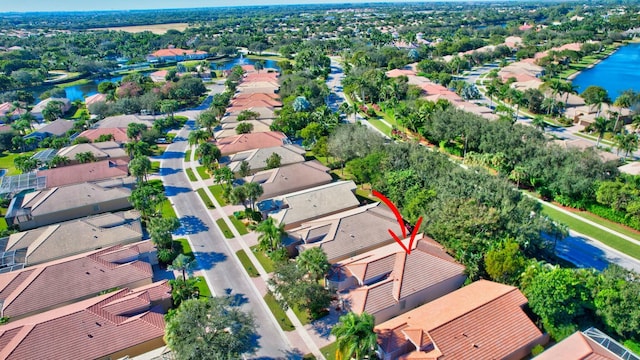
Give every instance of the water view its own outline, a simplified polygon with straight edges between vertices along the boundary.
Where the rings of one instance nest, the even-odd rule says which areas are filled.
[[[620,49],[603,61],[592,68],[584,71],[577,76],[572,82],[577,86],[579,92],[584,91],[588,86],[593,85],[601,86],[607,90],[611,99],[615,100],[621,92],[630,88],[640,92],[640,73],[637,68],[640,63],[640,43],[634,43],[625,46]]]
[[[99,83],[107,81],[116,82],[121,80],[123,76],[115,76],[110,78],[94,79],[87,83],[70,86],[65,88],[66,96],[68,98],[72,101],[81,100],[98,92],[97,88]],[[255,60],[246,58],[241,56],[230,60],[214,62],[211,63],[211,68],[215,70],[228,70],[237,65],[252,65],[257,61]],[[264,60],[264,68],[273,68],[277,70],[280,70],[275,60]],[[142,72],[149,75],[150,71],[149,71]],[[37,99],[39,94],[35,94]]]

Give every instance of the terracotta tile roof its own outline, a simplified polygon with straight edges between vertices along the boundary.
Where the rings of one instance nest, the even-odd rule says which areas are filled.
[[[0,284],[8,284],[4,288],[0,286],[0,301],[2,305],[2,316],[17,318],[37,312],[50,309],[58,305],[97,295],[101,291],[146,280],[151,283],[153,272],[149,263],[136,260],[140,254],[138,244],[125,245],[118,245],[105,249],[82,254],[8,273],[0,274]],[[107,253],[108,259],[102,256]]]
[[[85,104],[87,107],[92,104],[100,102],[106,102],[107,100],[107,95],[105,94],[98,93],[93,95],[92,95],[85,98]]]
[[[83,132],[78,137],[85,137],[94,142],[102,135],[110,134],[113,135],[114,141],[118,143],[124,143],[129,141],[126,133],[127,129],[125,128],[119,128],[106,128],[90,129]]]
[[[0,327],[0,359],[92,359],[101,358],[155,339],[162,339],[164,331],[163,309],[153,306],[170,298],[170,287],[166,280],[148,286],[131,290],[125,289],[79,302],[9,323]],[[126,302],[126,306],[114,306],[126,298],[138,300]]]
[[[236,95],[235,95],[233,99],[243,99],[262,100],[278,100],[279,98],[278,94],[272,93],[241,93]]]
[[[195,51],[190,49],[170,48],[165,49],[161,49],[154,52],[151,56],[160,57],[169,57],[189,55],[205,55],[208,53],[204,51]]]
[[[581,332],[577,332],[548,349],[535,358],[537,360],[554,360],[558,359],[567,360],[619,360],[620,358],[601,346],[601,345],[586,336]]]
[[[313,247],[319,247],[323,249],[331,263],[359,255],[371,250],[394,242],[387,229],[397,229],[398,225],[395,217],[389,209],[380,203],[375,203],[303,223],[300,227],[288,231],[291,238],[302,241],[301,250]],[[314,231],[322,228],[324,231]]]
[[[128,176],[128,161],[120,159],[115,160],[106,160],[95,162],[74,165],[38,171],[37,176],[46,176],[46,187],[48,188],[67,185],[113,178],[120,178]]]
[[[366,312],[375,315],[379,311],[396,306],[399,302],[409,299],[415,295],[421,297],[413,303],[424,303],[439,297],[460,286],[465,281],[464,267],[444,252],[443,248],[432,239],[424,237],[414,243],[415,247],[409,255],[395,243],[382,247],[359,256],[356,260],[342,262],[341,266],[346,268],[346,273],[355,276],[361,286],[348,292],[345,296],[352,310],[358,313]],[[450,282],[452,286],[441,289],[435,287]],[[375,321],[380,322],[386,320],[378,317]],[[429,288],[434,290],[424,293]],[[404,241],[408,244],[408,239]]]
[[[226,138],[219,140],[216,144],[223,155],[233,154],[238,152],[262,148],[281,146],[286,143],[287,137],[282,132],[269,131],[271,132],[254,133],[244,134]]]
[[[313,160],[268,170],[264,170],[250,176],[244,178],[242,182],[256,182],[261,184],[263,188],[263,195],[257,200],[261,200],[321,185],[326,184],[332,181],[332,177],[329,173],[329,169],[316,160]]]
[[[430,340],[427,344],[422,340],[423,349],[407,351],[411,357],[400,358],[415,358],[413,352],[418,358],[431,356],[439,360],[454,359],[482,359],[507,358],[528,350],[536,344],[546,342],[546,338],[521,309],[528,301],[517,288],[484,280],[483,279],[381,324],[374,328],[378,334],[379,344],[385,353],[389,353],[411,342],[414,338],[415,330],[420,330],[427,334]],[[442,353],[435,357],[435,352]]]
[[[264,99],[243,98],[231,100],[230,107],[235,109],[240,108],[269,107],[267,108],[279,107],[283,106],[281,102],[273,99]]]

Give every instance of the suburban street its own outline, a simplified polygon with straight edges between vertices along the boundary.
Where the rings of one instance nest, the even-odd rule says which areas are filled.
[[[199,267],[212,292],[216,296],[231,295],[244,310],[254,314],[258,330],[259,336],[256,340],[259,347],[254,359],[282,359],[299,358],[299,353],[292,348],[250,279],[233,252],[198,195],[191,187],[191,184],[183,170],[183,159],[188,144],[186,140],[190,131],[195,125],[194,117],[199,111],[188,110],[177,114],[190,116],[186,127],[180,130],[174,143],[170,144],[163,156],[160,171],[165,187],[167,196],[173,204],[182,226],[175,234],[180,237],[188,237]]]

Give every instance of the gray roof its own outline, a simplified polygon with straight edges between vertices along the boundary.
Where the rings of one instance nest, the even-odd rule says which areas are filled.
[[[97,205],[103,202],[112,201],[116,199],[127,199],[131,194],[131,190],[123,187],[108,188],[92,183],[81,183],[71,185],[51,188],[26,194],[20,200],[20,196],[15,198],[15,207],[13,202],[5,217],[12,217],[17,215],[23,209],[29,209],[32,216],[42,216],[46,214],[77,208],[88,205]]]
[[[234,172],[239,171],[241,163],[243,160],[248,162],[252,170],[260,170],[265,169],[267,160],[274,152],[281,156],[281,166],[304,162],[304,154],[307,152],[302,148],[295,145],[282,145],[284,146],[271,147],[239,152],[229,156],[229,162],[227,166]]]
[[[353,181],[339,181],[273,198],[260,202],[258,206],[261,210],[264,209],[269,212],[269,216],[273,217],[278,223],[290,224],[297,224],[303,221],[314,219],[347,209],[359,206],[359,201],[355,195],[356,185]],[[271,206],[276,207],[271,211],[267,210]]]
[[[66,134],[66,132],[72,129],[75,121],[71,120],[58,119],[54,121],[27,135],[26,137],[32,137],[40,135],[45,135],[47,134],[55,136],[62,136]]]
[[[153,126],[154,117],[149,116],[129,115],[119,115],[117,116],[108,117],[96,123],[92,128],[127,128],[129,123],[140,123],[145,125],[149,127]]]
[[[313,160],[280,167],[278,168],[261,171],[253,175],[244,178],[239,182],[255,182],[261,184],[263,188],[263,195],[257,200],[261,200],[291,192],[297,191],[316,186],[326,184],[332,181],[332,177],[329,173],[329,169],[317,161]]]
[[[388,231],[389,228],[399,235],[399,226],[393,213],[384,205],[379,202],[304,223],[299,227],[288,232],[291,238],[303,242],[299,247],[302,251],[312,247],[321,247],[327,255],[329,261],[333,263],[365,252],[384,245],[394,242]]]
[[[131,243],[142,240],[142,230],[139,213],[133,211],[116,213],[108,213],[66,222],[17,233],[10,235],[6,248],[1,250],[7,251],[27,248],[26,263],[32,265],[114,245]]]
[[[111,141],[106,142],[92,143],[82,143],[62,148],[56,154],[60,156],[66,156],[72,161],[78,153],[89,152],[91,153],[99,160],[118,158],[129,158],[126,152],[118,143]]]

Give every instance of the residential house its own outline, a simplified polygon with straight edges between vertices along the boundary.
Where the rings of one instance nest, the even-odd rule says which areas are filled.
[[[128,161],[120,159],[114,160],[106,160],[55,168],[37,171],[37,177],[45,177],[45,187],[49,188],[80,183],[89,182],[117,178],[124,178],[128,176]]]
[[[22,231],[92,215],[121,210],[130,209],[131,205],[129,201],[132,189],[122,186],[107,186],[110,184],[92,183],[85,182],[77,184],[51,188],[43,190],[17,194],[10,202],[5,218],[8,225],[17,227]]]
[[[102,102],[106,102],[107,100],[107,96],[106,94],[96,93],[98,94],[91,95],[85,98],[85,105],[88,110],[89,106],[96,103]]]
[[[634,176],[640,175],[640,162],[636,161],[634,161],[619,167],[618,166],[618,170],[622,173],[628,174],[631,175],[636,175]]]
[[[149,76],[153,82],[158,82],[158,83],[162,82],[166,82],[166,76],[168,75],[169,71],[167,70],[159,70],[149,74]]]
[[[127,134],[127,128],[116,127],[114,128],[99,128],[86,130],[80,133],[78,137],[88,138],[90,141],[95,143],[102,135],[111,135],[114,141],[119,144],[125,143],[129,141]]]
[[[106,141],[108,142],[88,143],[83,143],[65,147],[57,151],[56,155],[65,157],[69,159],[71,164],[75,164],[80,163],[76,160],[76,156],[80,153],[91,153],[97,161],[108,160],[130,160],[129,156],[119,143],[112,141]]]
[[[307,152],[302,148],[295,145],[284,145],[275,147],[261,148],[239,152],[223,159],[223,162],[226,162],[228,167],[234,172],[239,171],[243,160],[246,161],[249,165],[252,172],[256,172],[266,168],[268,158],[274,154],[277,154],[280,158],[280,166],[288,165],[306,161],[304,155]]]
[[[71,106],[71,101],[67,98],[48,98],[38,103],[32,108],[31,113],[36,119],[40,121],[44,120],[43,111],[50,102],[55,101],[62,103],[61,108],[63,114],[70,110]]]
[[[286,240],[286,245],[300,252],[313,247],[319,247],[323,249],[330,263],[335,263],[367,252],[373,249],[395,242],[389,233],[387,229],[400,229],[395,215],[383,203],[374,203],[302,223],[299,227],[288,231],[289,236]]]
[[[359,201],[355,195],[356,185],[353,181],[339,181],[319,186],[260,201],[257,206],[264,218],[271,217],[279,224],[285,224],[285,229],[291,229],[300,225],[304,222],[358,207]]]
[[[5,251],[5,255],[15,251],[10,265],[17,265],[30,266],[74,255],[88,251],[121,244],[126,244],[141,241],[143,233],[139,214],[134,211],[107,213],[83,218],[11,234],[9,237],[0,239],[0,254]]]
[[[237,91],[244,93],[278,93],[279,85],[277,81],[255,81],[253,82],[243,82],[237,86]]]
[[[158,50],[151,54],[146,57],[147,61],[151,63],[162,62],[172,62],[188,60],[202,60],[206,59],[209,55],[207,52],[203,51],[187,49],[183,49],[177,48],[170,46],[169,48],[163,49]]]
[[[224,118],[220,125],[221,129],[215,132],[215,138],[219,140],[225,138],[237,136],[238,134],[236,130],[239,124],[243,123],[247,123],[252,125],[251,133],[256,133],[272,131],[270,129],[273,122],[273,119],[257,120],[251,120],[237,121],[225,120]]]
[[[15,120],[17,119],[22,115],[26,113],[26,109],[22,108],[16,108],[13,103],[9,102],[5,102],[0,104],[0,118],[5,117],[6,117],[11,120]]]
[[[556,344],[539,355],[534,359],[539,360],[554,360],[558,359],[567,360],[640,360],[640,356],[634,353],[596,328],[590,328],[582,332],[578,331]]]
[[[360,314],[367,312],[375,317],[375,322],[379,324],[403,313],[458,289],[466,281],[465,268],[446,253],[440,244],[423,235],[419,235],[411,245],[408,238],[403,241],[406,247],[414,245],[409,254],[398,244],[394,243],[370,251],[352,258],[346,259],[334,265],[327,281],[329,287],[340,292],[340,298],[345,309]]]
[[[286,135],[280,132],[274,131],[267,132],[242,134],[218,140],[216,144],[220,150],[222,155],[228,155],[244,151],[264,148],[275,147],[290,144],[290,142]]]
[[[126,129],[130,123],[137,123],[146,125],[148,128],[152,128],[155,117],[153,116],[147,116],[131,114],[132,115],[119,115],[115,116],[107,117],[99,121],[93,125],[93,128],[122,128]]]
[[[164,346],[163,340],[165,323],[163,314],[169,309],[171,302],[171,288],[166,280],[133,289],[122,289],[22,319],[0,326],[0,358],[9,360],[38,359],[116,359],[138,355],[153,349]]]
[[[416,72],[410,69],[394,69],[386,72],[387,77],[393,78],[403,76],[416,76]]]
[[[49,123],[25,136],[26,139],[31,138],[35,138],[39,141],[49,137],[61,137],[66,135],[68,131],[72,130],[74,125],[74,121],[70,120],[58,119],[54,121]]]
[[[98,296],[101,292],[117,288],[133,288],[151,284],[153,275],[152,262],[157,264],[155,247],[149,240],[124,246],[120,245],[85,253],[15,271],[0,274],[0,317],[9,317],[12,321],[71,304],[92,297]]]
[[[255,182],[260,184],[263,189],[263,194],[257,200],[262,200],[322,185],[330,183],[333,179],[329,173],[330,169],[317,161],[313,160],[261,171],[239,180],[240,184],[248,182]]]
[[[407,359],[430,359],[434,360],[463,359],[521,359],[529,355],[534,346],[547,343],[549,337],[540,331],[528,316],[524,309],[528,301],[524,295],[515,287],[484,280],[480,280],[376,326],[375,330],[378,335],[378,356],[384,360]]]
[[[584,151],[595,151],[598,155],[603,161],[612,161],[619,162],[622,156],[623,155],[616,155],[616,154],[600,150],[595,147],[595,143],[587,140],[581,139],[576,139],[572,140],[555,140],[551,143],[556,144],[562,148],[567,149],[578,149]]]

